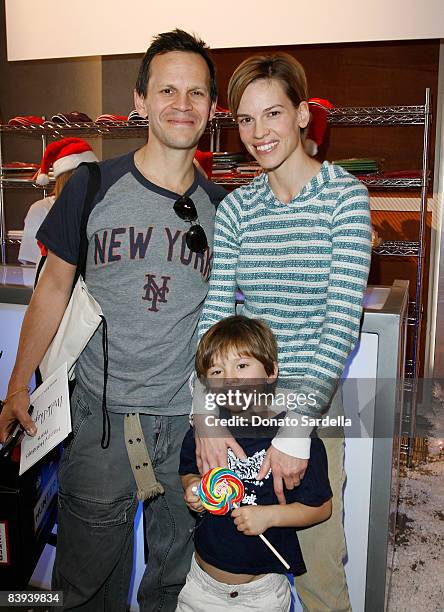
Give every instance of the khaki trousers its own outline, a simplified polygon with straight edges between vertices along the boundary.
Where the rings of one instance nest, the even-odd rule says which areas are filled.
[[[285,574],[268,574],[250,583],[235,585],[226,584],[217,581],[207,574],[197,563],[193,557],[190,570],[186,579],[186,583],[178,597],[178,604],[175,612],[273,612],[290,612],[291,595],[289,583]]]
[[[318,429],[318,436],[323,439],[328,457],[328,473],[333,495],[332,502],[333,506],[332,515],[326,522],[297,532],[307,570],[304,575],[295,577],[295,586],[305,612],[350,612],[351,610],[343,562],[346,555],[346,547],[343,523],[343,487],[345,482],[344,459],[344,437],[326,437],[328,430]]]

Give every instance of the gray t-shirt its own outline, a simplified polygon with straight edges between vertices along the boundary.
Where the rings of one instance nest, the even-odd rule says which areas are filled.
[[[213,256],[213,229],[216,206],[227,193],[196,172],[193,184],[187,192],[196,206],[199,221],[206,233],[209,247],[204,254],[192,253],[186,245],[185,235],[191,224],[180,219],[173,210],[174,203],[180,195],[154,185],[143,176],[134,165],[134,153],[100,163],[102,179],[87,226],[89,244],[86,273],[87,287],[101,306],[108,325],[108,348],[109,360],[107,394],[107,408],[114,412],[128,412],[129,407],[138,412],[154,414],[186,414],[190,411],[191,399],[187,381],[193,369],[197,337],[197,323],[207,291]],[[37,234],[38,239],[59,257],[75,266],[78,257],[80,220],[88,176],[87,169],[80,167],[67,184]],[[103,386],[102,326],[100,327],[79,358],[76,374],[81,384],[96,396],[101,397]]]

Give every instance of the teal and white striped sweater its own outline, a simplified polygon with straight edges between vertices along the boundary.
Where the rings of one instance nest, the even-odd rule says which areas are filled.
[[[235,313],[235,292],[237,285],[246,297],[242,314],[267,321],[277,338],[279,353],[279,379],[282,386],[296,379],[298,388],[306,393],[315,391],[318,399],[315,409],[297,410],[315,416],[328,404],[346,361],[358,338],[362,308],[362,299],[366,286],[371,254],[371,229],[368,194],[367,189],[355,178],[340,167],[324,162],[318,174],[287,205],[277,200],[269,185],[267,174],[261,174],[248,185],[237,189],[225,197],[217,210],[214,241],[215,252],[209,291],[199,323],[199,338],[212,324]]]

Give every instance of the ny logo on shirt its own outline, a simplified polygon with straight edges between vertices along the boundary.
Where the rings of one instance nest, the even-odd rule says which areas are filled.
[[[151,307],[147,310],[154,312],[158,312],[157,303],[167,303],[166,294],[169,293],[169,289],[167,285],[171,277],[166,276],[162,276],[163,283],[160,288],[156,281],[156,274],[146,274],[147,282],[143,287],[145,291],[145,296],[142,297],[143,300],[151,301]]]

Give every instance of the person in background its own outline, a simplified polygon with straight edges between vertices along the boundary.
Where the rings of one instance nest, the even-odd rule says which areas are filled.
[[[210,391],[221,393],[240,384],[248,384],[249,392],[266,395],[266,399],[255,401],[245,410],[239,406],[229,404],[219,416],[227,418],[242,413],[243,425],[230,429],[247,456],[244,461],[230,452],[227,465],[242,481],[245,491],[238,508],[227,514],[218,516],[205,511],[196,490],[201,480],[196,462],[195,432],[190,428],[183,441],[179,471],[181,475],[185,501],[191,510],[199,513],[194,536],[195,553],[185,586],[179,595],[177,612],[208,612],[227,609],[239,612],[246,610],[288,612],[290,608],[291,592],[284,565],[257,536],[263,533],[289,565],[288,573],[299,575],[306,571],[295,528],[302,528],[327,520],[331,513],[331,490],[328,482],[326,453],[322,441],[316,437],[312,440],[310,457],[306,474],[300,486],[284,493],[287,505],[280,504],[273,490],[272,476],[269,472],[260,484],[257,477],[273,434],[271,427],[264,427],[259,434],[257,425],[252,424],[252,417],[261,420],[285,415],[286,407],[272,405],[276,398],[271,390],[278,373],[276,340],[268,326],[264,322],[242,316],[233,316],[221,320],[206,332],[199,343],[196,355],[196,374]]]
[[[54,190],[51,195],[37,201],[31,205],[25,218],[23,236],[19,251],[18,258],[21,263],[33,263],[37,264],[40,259],[43,245],[37,245],[36,234],[41,225],[52,206],[76,168],[83,162],[98,162],[97,158],[89,144],[83,139],[73,137],[54,142],[48,145],[45,150],[36,179],[37,185],[44,186],[49,185],[49,171],[52,166],[55,180]]]
[[[359,337],[363,295],[366,287],[371,255],[371,229],[368,193],[364,185],[340,167],[311,158],[303,148],[303,134],[309,122],[307,82],[303,67],[290,55],[282,53],[268,56],[254,56],[244,61],[233,73],[228,88],[229,107],[238,125],[240,137],[247,150],[265,170],[249,184],[237,189],[227,196],[218,208],[215,227],[214,262],[209,291],[199,325],[200,337],[219,320],[235,313],[235,293],[238,285],[246,298],[241,314],[266,321],[277,338],[279,371],[278,388],[294,388],[306,396],[312,395],[313,403],[296,406],[295,411],[310,417],[337,416],[342,407],[340,389],[336,392],[345,364]],[[317,430],[327,449],[329,478],[333,493],[333,510],[330,520],[300,532],[299,539],[308,572],[294,580],[305,611],[315,612],[343,612],[351,610],[343,563],[346,553],[343,519],[343,487],[345,480],[343,461],[343,432],[336,427]],[[310,453],[310,426],[293,432],[287,428],[277,433],[263,462],[258,479],[264,478],[271,467],[275,491],[280,503],[284,503],[283,482],[289,491],[303,482]],[[237,443],[229,433],[211,439],[202,429],[196,436],[197,455],[200,472],[226,463],[227,448]]]
[[[180,29],[155,36],[142,61],[133,98],[139,115],[149,119],[148,140],[140,149],[100,163],[101,184],[93,202],[87,228],[89,243],[86,266],[87,287],[103,310],[108,330],[107,402],[102,403],[104,364],[102,348],[103,328],[99,327],[76,363],[76,386],[71,398],[72,435],[65,447],[59,470],[58,523],[53,589],[63,591],[65,610],[126,612],[131,579],[134,543],[134,521],[139,501],[143,500],[148,550],[147,566],[137,592],[141,612],[173,612],[191,562],[194,519],[184,503],[178,471],[181,442],[189,426],[191,398],[188,380],[193,370],[198,320],[207,291],[211,267],[215,208],[227,192],[205,179],[192,163],[198,142],[215,111],[217,92],[215,68],[206,43]],[[69,299],[79,253],[79,227],[89,174],[86,167],[79,167],[65,186],[36,235],[48,249],[48,258],[24,318],[16,362],[9,382],[8,398],[0,416],[0,440],[4,440],[15,418],[34,436],[37,428],[28,414],[28,382],[55,334]]]

